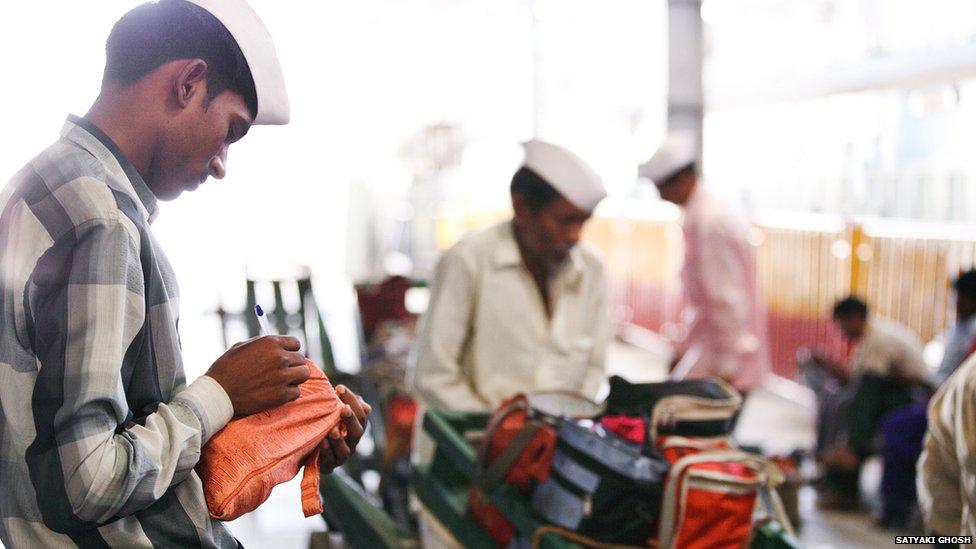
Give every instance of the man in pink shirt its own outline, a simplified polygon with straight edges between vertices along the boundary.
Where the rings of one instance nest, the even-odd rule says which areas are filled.
[[[675,342],[678,352],[671,375],[674,380],[714,377],[723,378],[745,394],[761,385],[770,369],[766,337],[765,320],[758,293],[754,251],[747,238],[749,224],[740,216],[736,215],[699,184],[695,163],[698,156],[697,138],[691,133],[675,132],[668,136],[651,159],[640,167],[640,175],[653,181],[662,198],[679,206],[684,211],[683,226],[685,253],[682,275],[684,301],[682,338]]]

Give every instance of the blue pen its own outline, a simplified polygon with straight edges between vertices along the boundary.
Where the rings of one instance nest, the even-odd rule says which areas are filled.
[[[273,335],[273,334],[266,316],[261,306],[259,305],[255,305],[254,310],[260,327],[261,335],[266,336]]]

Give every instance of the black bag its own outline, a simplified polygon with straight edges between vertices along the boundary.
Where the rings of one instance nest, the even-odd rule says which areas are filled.
[[[657,436],[668,435],[703,437],[725,436],[731,433],[735,416],[742,404],[742,397],[732,386],[718,379],[709,379],[633,384],[618,376],[610,378],[610,391],[606,404],[606,414],[611,415],[621,415],[641,417],[648,421],[649,444],[655,444]]]
[[[643,455],[640,448],[598,425],[588,428],[572,420],[561,420],[557,432],[558,441],[549,475],[546,481],[536,486],[533,493],[533,507],[536,512],[553,524],[602,542],[638,545],[644,545],[653,535],[659,518],[663,484],[669,467],[667,462],[657,454]]]

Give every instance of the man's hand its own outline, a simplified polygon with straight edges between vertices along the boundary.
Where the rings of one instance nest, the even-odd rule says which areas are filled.
[[[309,378],[309,370],[301,353],[299,340],[289,336],[264,336],[235,344],[211,366],[207,374],[222,386],[232,402],[235,416],[248,415],[281,405],[299,398],[299,385]]]
[[[854,470],[858,468],[861,460],[850,448],[847,444],[839,444],[826,453],[822,458],[823,464],[830,468],[848,471]]]
[[[331,473],[335,468],[344,464],[355,451],[357,445],[365,431],[369,415],[372,409],[370,405],[366,403],[357,395],[343,385],[336,386],[336,392],[343,403],[343,409],[341,419],[347,433],[345,438],[340,437],[339,427],[332,430],[320,443],[320,468],[323,473]]]
[[[890,376],[896,381],[905,385],[921,384],[924,383],[924,378],[921,373],[906,367],[902,362],[895,361],[890,364]]]
[[[798,364],[808,364],[817,367],[830,375],[844,385],[848,383],[851,377],[850,373],[846,367],[820,351],[816,350],[812,350],[806,347],[802,347],[797,350],[796,359]]]
[[[921,373],[908,369],[902,363],[895,362],[891,364],[890,377],[899,384],[909,387],[918,386],[930,392],[934,393],[937,388],[930,383]]]
[[[668,372],[669,374],[673,372],[678,364],[680,363],[684,356],[684,352],[680,350],[676,350],[671,359],[668,365]]]

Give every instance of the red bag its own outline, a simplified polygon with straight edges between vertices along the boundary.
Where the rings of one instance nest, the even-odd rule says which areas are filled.
[[[602,425],[622,438],[636,445],[643,446],[646,440],[648,431],[647,423],[643,418],[624,415],[605,415],[599,419]]]
[[[733,448],[726,437],[697,439],[688,437],[669,436],[658,438],[658,444],[664,457],[672,464],[665,487],[659,533],[660,547],[689,549],[704,548],[739,548],[747,545],[752,532],[753,518],[761,494],[764,490],[772,501],[776,518],[789,530],[789,524],[775,491],[768,489],[782,482],[782,473],[768,461]]]
[[[514,527],[500,511],[491,503],[488,497],[478,485],[472,485],[469,490],[468,499],[468,510],[474,520],[485,530],[498,546],[504,547],[509,544],[515,533]]]
[[[386,438],[386,447],[383,454],[382,462],[384,467],[396,458],[402,456],[409,456],[411,449],[411,444],[415,422],[419,407],[417,403],[410,397],[402,395],[395,395],[388,400],[385,432]]]
[[[540,419],[531,417],[527,396],[519,394],[503,402],[491,417],[479,455],[480,470],[469,493],[468,508],[472,516],[500,546],[508,545],[514,533],[514,528],[490,502],[484,492],[504,483],[512,485],[521,492],[528,492],[535,483],[544,481],[548,476],[556,444],[556,431]]]

